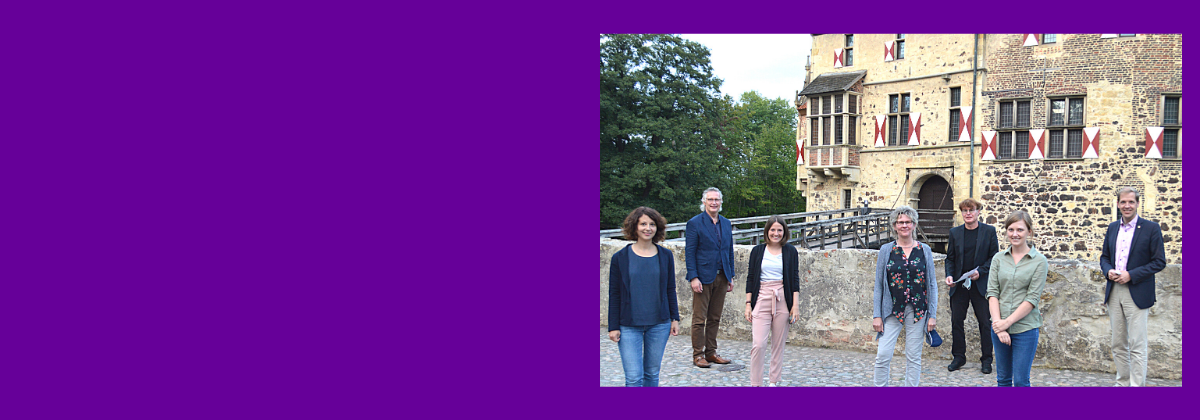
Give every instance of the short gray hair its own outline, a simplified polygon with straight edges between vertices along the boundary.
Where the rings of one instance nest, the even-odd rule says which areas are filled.
[[[718,193],[721,199],[723,200],[723,195],[719,189],[715,187],[710,187],[703,191],[700,202],[700,208],[701,212],[706,212],[705,203],[705,196],[710,192],[714,192]],[[723,210],[723,201],[721,205],[718,209],[719,211]]]
[[[1121,196],[1125,194],[1130,193],[1134,194],[1135,200],[1136,201],[1140,202],[1140,197],[1139,193],[1137,189],[1133,187],[1126,186],[1118,189],[1116,194],[1119,200]]]
[[[913,223],[915,228],[918,221],[918,212],[911,207],[902,205],[902,206],[897,207],[890,213],[889,220],[889,227],[894,233],[897,220],[899,215],[904,215],[909,217]]]

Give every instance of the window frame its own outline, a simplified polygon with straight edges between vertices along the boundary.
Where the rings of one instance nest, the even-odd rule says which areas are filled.
[[[1180,135],[1182,131],[1182,93],[1168,93],[1160,95],[1159,120],[1160,125],[1163,129],[1163,142],[1162,159],[1175,160],[1182,159]],[[1166,116],[1167,112],[1166,103],[1168,98],[1174,98],[1178,99],[1178,108],[1175,113],[1175,122],[1168,122]],[[1176,136],[1175,147],[1170,149],[1173,156],[1168,156],[1167,138],[1168,133],[1172,133]]]
[[[886,142],[887,147],[909,146],[907,138],[911,134],[909,130],[911,124],[908,119],[911,112],[911,91],[888,94],[886,107],[887,113],[887,130],[888,132]],[[891,104],[894,97],[897,101],[897,106],[894,111]],[[899,131],[902,129],[904,133],[901,135]],[[905,101],[906,98],[910,100]]]
[[[1034,98],[1030,97],[1014,97],[996,100],[995,122],[993,130],[997,132],[996,137],[997,151],[995,160],[1002,161],[1029,160],[1028,139],[1029,133],[1033,128],[1032,123],[1033,119],[1032,106]],[[1022,102],[1029,104],[1030,110],[1028,125],[1022,126],[1018,125],[1018,111]],[[1001,111],[1006,103],[1012,105],[1011,120],[1006,126]],[[1014,155],[1021,156],[1017,153],[1020,143],[1018,137],[1025,142],[1025,152],[1023,157],[1013,157]],[[1004,145],[1004,138],[1007,133],[1009,143],[1006,151]],[[1023,136],[1018,136],[1018,133],[1023,133]]]
[[[949,133],[948,142],[957,142],[961,127],[957,127],[961,121],[961,111],[962,103],[961,96],[962,86],[954,86],[949,88],[950,89],[949,108],[949,120],[948,125]],[[955,90],[958,89],[958,104],[955,106]]]
[[[1045,44],[1058,43],[1058,39],[1057,34],[1041,34],[1041,44]],[[1047,40],[1046,36],[1050,36],[1054,38],[1051,40]]]
[[[862,115],[861,94],[854,92],[845,92],[824,94],[809,98],[810,102],[816,102],[823,106],[828,100],[830,107],[819,106],[814,109],[814,113],[808,116],[811,127],[809,145],[817,146],[857,145],[857,127]],[[838,108],[839,101],[842,106]]]
[[[843,50],[842,63],[843,67],[850,67],[854,65],[853,55],[854,39],[854,34],[845,34],[844,48]]]
[[[1046,148],[1045,153],[1046,159],[1063,159],[1068,160],[1083,159],[1083,131],[1086,126],[1087,95],[1053,95],[1046,98],[1046,111],[1047,115],[1046,124]],[[1054,116],[1054,104],[1058,101],[1063,101],[1062,121],[1056,124]],[[1075,100],[1080,102],[1080,119],[1076,122],[1072,121],[1071,105]],[[1057,132],[1060,136],[1059,153],[1055,153],[1055,144],[1054,137]],[[1077,146],[1078,153],[1073,152],[1072,148]]]
[[[849,209],[853,207],[852,194],[852,189],[843,189],[843,209]]]
[[[893,60],[905,59],[905,46],[906,34],[897,34],[897,36],[894,44],[894,48]]]

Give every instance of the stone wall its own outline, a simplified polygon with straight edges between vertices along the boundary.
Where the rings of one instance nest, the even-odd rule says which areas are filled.
[[[1057,43],[1024,47],[1018,34],[1006,35],[988,35],[987,82],[984,88],[986,96],[977,113],[986,131],[996,126],[999,100],[1011,98],[1031,99],[1031,127],[1044,129],[1048,123],[1049,96],[1067,94],[1085,95],[1084,122],[1087,127],[1100,127],[1100,158],[991,161],[984,163],[981,200],[989,205],[987,223],[1002,219],[1012,211],[1022,209],[1031,212],[1040,231],[1033,241],[1048,257],[1098,260],[1107,224],[1117,219],[1115,190],[1125,186],[1136,187],[1142,194],[1140,215],[1162,224],[1168,263],[1182,264],[1182,160],[1144,158],[1145,126],[1160,126],[1162,93],[1181,93],[1182,57],[1180,34],[1140,34],[1134,37],[1102,38],[1097,34],[1061,34]]]
[[[800,321],[788,329],[788,344],[851,350],[873,353],[877,347],[871,325],[871,309],[877,251],[848,249],[829,251],[800,251]],[[1043,295],[1041,309],[1044,321],[1034,365],[1040,367],[1115,372],[1111,358],[1109,320],[1102,305],[1104,282],[1097,263],[1072,260],[1051,260],[1051,269]],[[1149,377],[1182,379],[1181,265],[1168,265],[1156,278],[1158,302],[1151,309],[1149,319]],[[719,339],[751,340],[751,324],[744,320],[745,280],[751,246],[735,246],[735,288],[726,298]],[[924,349],[924,362],[940,368],[950,360],[950,317],[946,286],[939,281],[938,331],[946,341],[941,347]],[[683,244],[665,244],[675,257],[676,292],[680,300],[681,334],[690,335],[691,295],[687,281]],[[627,245],[627,241],[600,239],[600,325],[607,325],[609,263],[614,253]],[[977,360],[980,353],[975,319],[968,315],[966,323],[968,360]],[[936,253],[935,258],[939,278],[944,278],[944,256]],[[897,345],[896,355],[902,355],[903,339]]]

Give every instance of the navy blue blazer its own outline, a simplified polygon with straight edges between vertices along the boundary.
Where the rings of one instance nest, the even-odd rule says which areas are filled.
[[[701,284],[711,284],[715,279],[718,268],[723,270],[731,285],[735,275],[733,262],[734,258],[731,222],[722,216],[718,215],[718,227],[723,243],[719,250],[717,239],[714,235],[712,219],[707,213],[703,212],[687,221],[685,235],[685,262],[687,270],[686,280],[690,282],[693,278],[699,278]]]
[[[979,267],[979,278],[972,281],[972,286],[986,296],[987,284],[992,259],[999,249],[996,230],[993,226],[980,222],[977,228],[977,244],[965,244],[965,224],[954,227],[949,232],[949,241],[945,263],[945,274],[956,280],[964,273],[976,267]],[[964,261],[965,251],[964,247],[969,245],[975,247],[975,261]],[[948,295],[953,296],[955,292],[963,283],[953,287],[948,287]]]
[[[630,286],[629,262],[632,244],[613,254],[610,265],[609,288],[608,331],[619,330],[621,325],[632,326],[632,312]],[[661,288],[659,294],[665,298],[660,300],[660,314],[669,314],[669,319],[679,321],[680,317],[678,310],[675,282],[674,258],[672,253],[664,247],[657,245]],[[669,320],[661,319],[661,323]]]
[[[1130,277],[1129,289],[1133,302],[1141,309],[1149,308],[1156,302],[1155,289],[1155,274],[1165,267],[1164,242],[1159,224],[1139,216],[1132,240],[1126,267]],[[1114,282],[1107,279],[1107,272],[1115,268],[1117,245],[1120,221],[1115,221],[1109,225],[1104,239],[1100,261],[1102,273],[1106,280],[1104,302],[1107,304]]]

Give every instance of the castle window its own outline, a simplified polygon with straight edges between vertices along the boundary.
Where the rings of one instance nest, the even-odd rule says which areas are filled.
[[[854,46],[854,34],[845,34],[845,46],[843,59],[844,65],[848,67],[853,65],[853,51],[852,47]]]
[[[1057,34],[1042,34],[1042,43],[1045,44],[1052,43],[1056,43],[1057,41]]]
[[[1168,95],[1163,97],[1162,115],[1161,117],[1163,129],[1163,148],[1162,152],[1163,158],[1181,158],[1180,138],[1182,129],[1180,116],[1181,106],[1181,96],[1173,95]]]
[[[909,129],[910,93],[889,95],[889,111],[887,124],[888,125],[888,146],[907,145],[909,134]]]
[[[905,34],[897,34],[897,39],[895,43],[895,59],[903,59],[905,56]]]
[[[961,87],[952,87],[950,90],[950,111],[949,124],[950,128],[948,141],[958,141],[961,129],[960,125],[961,119]]]
[[[999,139],[998,144],[998,154],[997,159],[1003,160],[1008,159],[1028,159],[1030,155],[1029,150],[1029,138],[1031,103],[1031,99],[1006,99],[998,102],[999,116],[996,124]]]
[[[1049,99],[1048,133],[1049,139],[1049,147],[1047,158],[1082,158],[1082,152],[1084,118],[1083,118],[1085,97],[1056,97]]]

